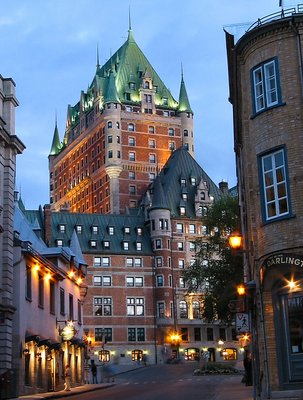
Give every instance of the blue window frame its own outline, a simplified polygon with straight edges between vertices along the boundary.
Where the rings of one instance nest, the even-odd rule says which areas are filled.
[[[253,110],[254,114],[259,113],[269,108],[276,107],[274,106],[282,105],[281,94],[279,75],[278,60],[277,58],[273,58],[253,68],[251,72],[252,86]]]
[[[291,212],[287,166],[287,161],[285,148],[283,147],[272,150],[273,151],[259,156],[259,170],[261,181],[262,205],[263,220],[266,222],[277,219],[291,216]]]

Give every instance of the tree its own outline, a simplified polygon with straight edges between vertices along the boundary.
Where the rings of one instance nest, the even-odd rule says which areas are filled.
[[[239,209],[237,199],[229,196],[225,196],[215,203],[209,208],[207,216],[202,220],[207,229],[207,238],[201,237],[195,241],[196,249],[196,261],[185,269],[183,275],[189,293],[201,293],[201,297],[203,302],[202,314],[202,318],[208,321],[219,320],[229,323],[233,320],[233,315],[230,310],[229,305],[230,301],[237,298],[236,289],[237,285],[243,282],[243,265],[241,253],[234,254],[228,245],[228,235],[239,228]]]

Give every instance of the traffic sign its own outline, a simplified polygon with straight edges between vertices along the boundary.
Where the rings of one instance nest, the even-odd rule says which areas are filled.
[[[249,332],[250,330],[248,314],[246,313],[236,313],[236,332],[238,333],[242,333]]]

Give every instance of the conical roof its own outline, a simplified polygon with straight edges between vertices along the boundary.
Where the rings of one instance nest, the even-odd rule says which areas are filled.
[[[168,205],[166,197],[164,192],[163,189],[160,176],[158,176],[155,180],[153,187],[153,192],[152,205],[150,209],[165,209],[170,210],[170,208]]]
[[[57,155],[60,151],[62,146],[60,142],[59,134],[57,125],[57,121],[56,123],[53,138],[52,144],[50,152],[49,156],[50,155]]]
[[[193,113],[193,112],[190,105],[186,89],[185,84],[183,77],[183,73],[182,75],[181,84],[180,86],[179,101],[178,111],[181,112],[188,112]]]

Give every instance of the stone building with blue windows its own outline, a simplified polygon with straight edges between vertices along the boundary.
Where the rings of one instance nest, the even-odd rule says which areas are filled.
[[[237,165],[238,185],[244,240],[245,276],[250,296],[253,348],[255,397],[268,398],[303,398],[303,261],[302,234],[303,223],[302,180],[303,123],[302,102],[303,98],[302,45],[303,6],[296,7],[257,20],[237,42],[234,37],[226,31],[226,37],[231,101],[234,115],[234,141]]]

